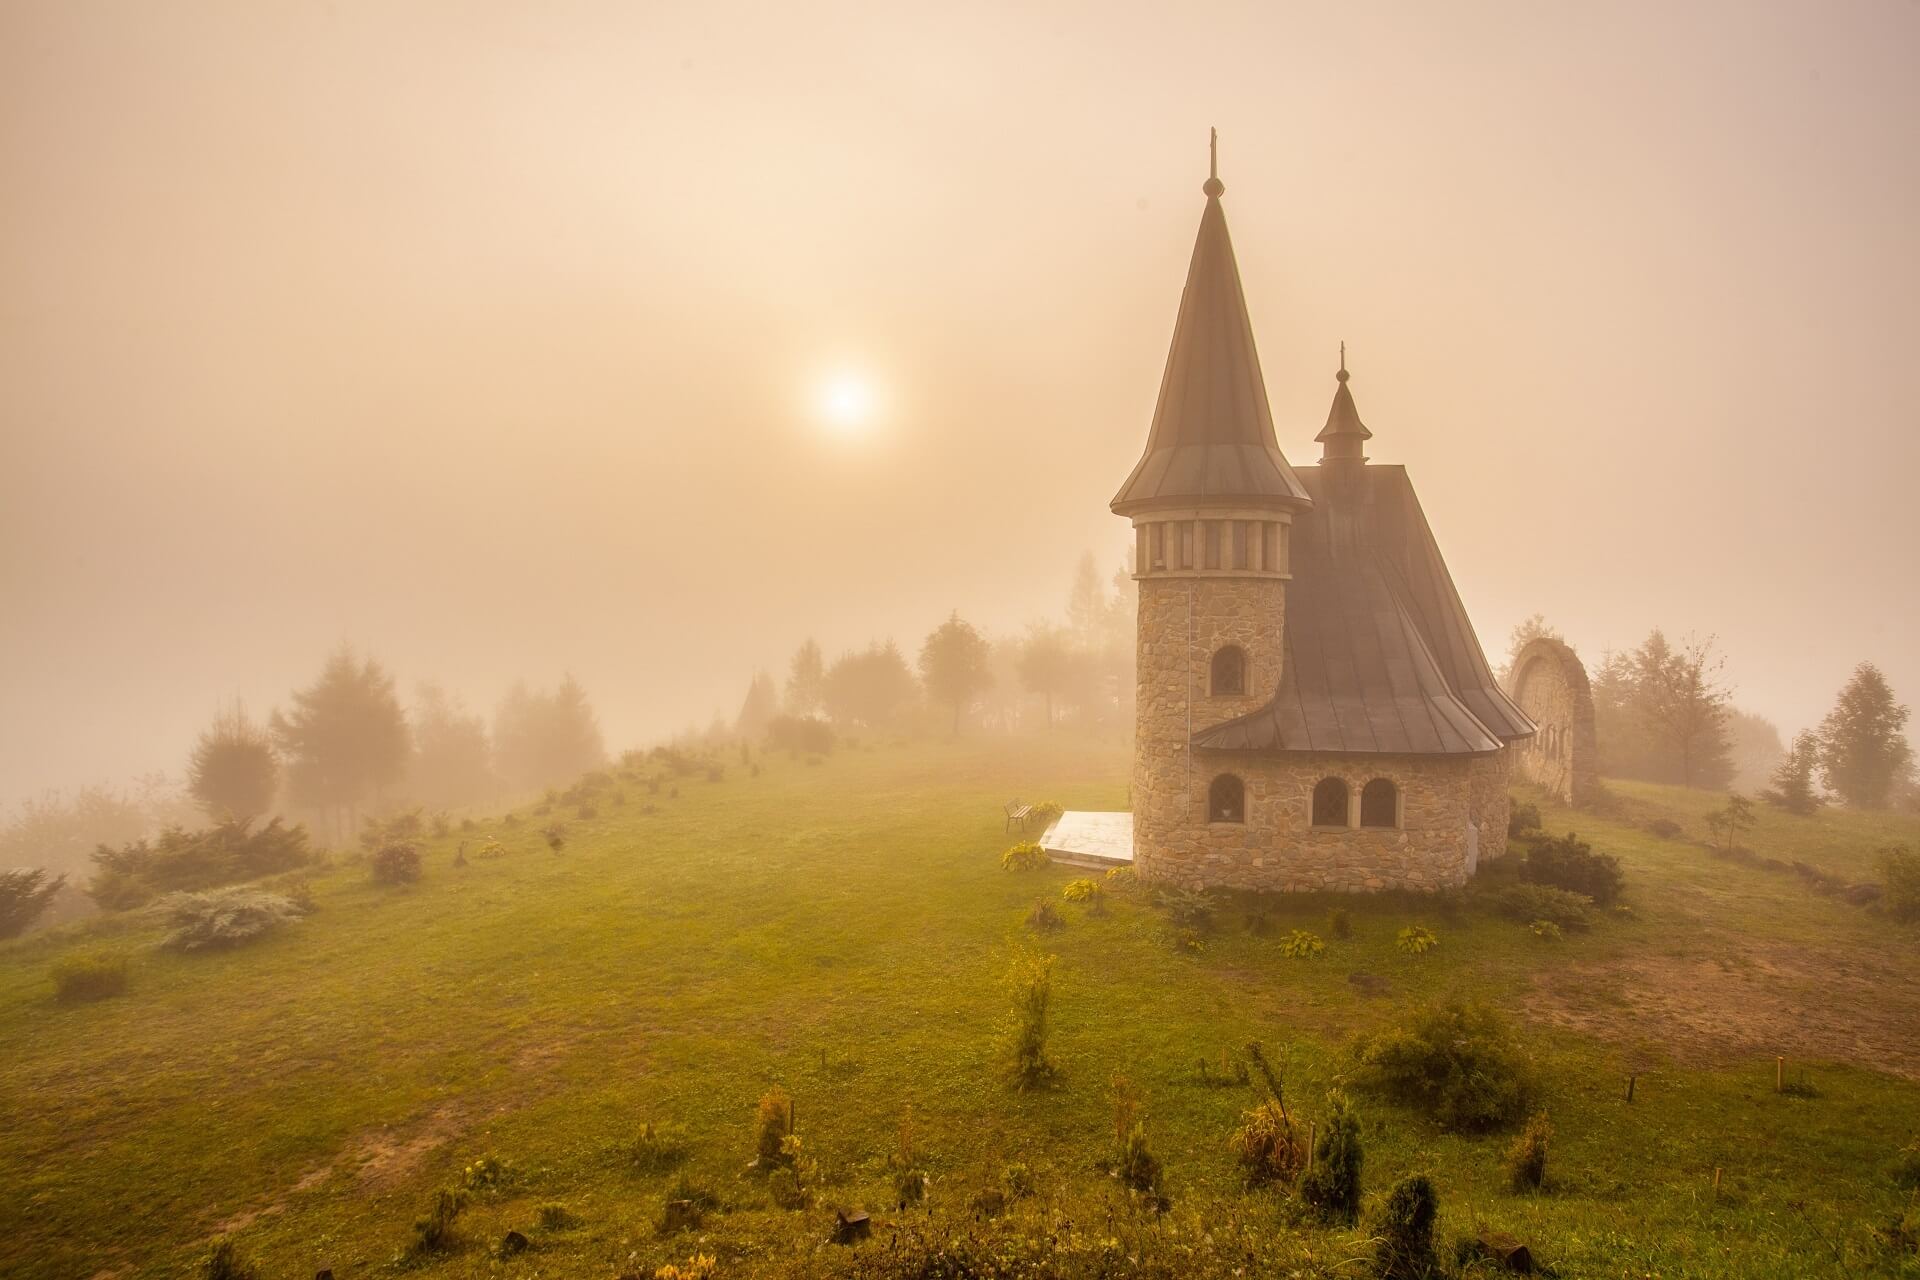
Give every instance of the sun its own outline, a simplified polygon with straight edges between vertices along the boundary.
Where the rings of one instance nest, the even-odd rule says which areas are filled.
[[[877,397],[873,382],[860,372],[852,370],[838,370],[823,376],[815,390],[816,412],[822,424],[834,434],[847,439],[867,434],[876,416]]]

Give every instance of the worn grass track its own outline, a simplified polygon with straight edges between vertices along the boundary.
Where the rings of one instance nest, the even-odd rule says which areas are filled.
[[[272,1276],[386,1270],[432,1190],[489,1151],[518,1171],[507,1191],[478,1199],[465,1220],[474,1243],[425,1273],[614,1276],[687,1256],[689,1242],[654,1237],[664,1184],[629,1171],[619,1152],[643,1119],[673,1120],[692,1135],[691,1168],[736,1204],[703,1231],[725,1274],[759,1274],[814,1246],[824,1211],[783,1214],[744,1173],[755,1097],[776,1081],[795,1093],[801,1133],[828,1173],[830,1200],[882,1206],[896,1127],[909,1105],[939,1203],[958,1203],[1019,1159],[1064,1203],[1092,1206],[1108,1196],[1106,1081],[1120,1071],[1143,1087],[1177,1206],[1234,1202],[1282,1221],[1264,1199],[1240,1194],[1223,1141],[1251,1093],[1194,1084],[1194,1060],[1260,1037],[1284,1065],[1295,1100],[1310,1113],[1342,1070],[1347,1040],[1425,998],[1467,990],[1512,1008],[1544,1076],[1557,1131],[1551,1195],[1510,1195],[1498,1164],[1505,1137],[1460,1139],[1388,1105],[1365,1102],[1370,1190],[1415,1167],[1435,1173],[1447,1238],[1481,1220],[1528,1237],[1564,1275],[1836,1275],[1892,1269],[1867,1232],[1901,1203],[1884,1166],[1920,1123],[1916,932],[1627,823],[1665,813],[1702,838],[1707,797],[1626,785],[1621,820],[1546,811],[1627,862],[1634,915],[1549,945],[1509,922],[1389,896],[1352,904],[1356,935],[1315,962],[1284,959],[1279,940],[1294,926],[1324,931],[1327,900],[1235,902],[1198,956],[1173,952],[1156,911],[1122,901],[1104,919],[1062,902],[1054,1048],[1066,1071],[1061,1088],[1022,1097],[1001,1084],[996,1045],[1009,949],[1030,941],[1021,917],[1079,872],[1001,873],[1000,802],[1013,793],[1084,807],[1124,807],[1124,750],[1064,736],[846,750],[817,767],[771,757],[761,777],[680,780],[677,800],[627,785],[628,803],[580,822],[556,855],[536,835],[545,818],[468,833],[469,856],[491,835],[509,852],[452,868],[457,837],[429,842],[423,884],[380,890],[351,862],[315,877],[319,913],[275,938],[225,955],[176,956],[152,949],[158,931],[130,920],[95,931],[137,953],[128,995],[79,1008],[52,1002],[46,969],[78,936],[70,931],[0,946],[0,1274],[27,1277],[179,1274],[224,1230]],[[1767,816],[1747,844],[1863,878],[1877,844],[1920,836],[1912,821],[1829,813],[1811,821]],[[1818,1098],[1772,1093],[1774,1052],[1809,1070]],[[1393,932],[1418,919],[1439,931],[1442,946],[1417,960],[1394,950]],[[536,1236],[535,1253],[498,1263],[483,1248],[511,1224]],[[532,1206],[563,1200],[581,1225],[541,1232]],[[1618,1097],[1628,1070],[1644,1072],[1635,1104]],[[1329,1253],[1354,1252],[1358,1237],[1330,1233]]]

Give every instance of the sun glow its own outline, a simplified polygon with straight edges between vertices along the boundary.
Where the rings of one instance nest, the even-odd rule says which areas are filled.
[[[872,382],[862,374],[852,370],[839,370],[823,378],[816,389],[816,411],[821,423],[832,433],[845,439],[865,435],[874,422],[877,405],[877,396]]]

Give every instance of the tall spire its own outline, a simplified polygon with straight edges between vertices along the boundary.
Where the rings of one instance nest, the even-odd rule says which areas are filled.
[[[1344,340],[1340,345],[1340,365],[1336,376],[1337,386],[1326,424],[1315,439],[1323,444],[1322,462],[1356,461],[1364,464],[1363,442],[1372,437],[1372,433],[1360,419],[1354,399],[1348,385],[1350,376],[1346,367]]]
[[[1123,515],[1152,506],[1241,505],[1252,503],[1308,504],[1311,500],[1278,446],[1245,300],[1220,197],[1225,188],[1217,175],[1217,132],[1210,135],[1210,175],[1203,187],[1206,198],[1145,453],[1111,505]]]

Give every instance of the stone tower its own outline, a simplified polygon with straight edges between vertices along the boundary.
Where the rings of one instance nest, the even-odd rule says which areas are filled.
[[[1167,878],[1159,859],[1176,858],[1212,817],[1209,804],[1243,805],[1240,794],[1210,796],[1207,768],[1196,762],[1191,744],[1194,732],[1254,711],[1266,703],[1282,679],[1292,519],[1312,501],[1278,445],[1222,204],[1216,149],[1203,210],[1145,453],[1110,505],[1135,528],[1138,591],[1136,737],[1132,797],[1136,867],[1147,878]]]

